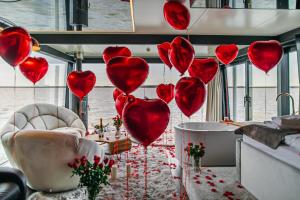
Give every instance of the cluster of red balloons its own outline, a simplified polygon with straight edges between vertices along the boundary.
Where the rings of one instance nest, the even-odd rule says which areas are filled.
[[[141,86],[147,78],[149,73],[149,67],[147,63],[144,59],[137,57],[133,57],[131,51],[126,47],[107,47],[103,53],[103,58],[106,64],[106,70],[109,80],[117,87],[112,94],[115,101],[115,106],[118,113],[121,117],[123,119],[124,125],[131,135],[144,146],[146,147],[158,138],[168,126],[170,115],[170,110],[166,103],[160,99],[145,99],[135,98],[131,93]]]
[[[25,77],[35,84],[38,81],[44,77],[48,70],[48,63],[46,59],[39,57],[29,57],[32,47],[32,43],[33,41],[29,33],[24,29],[20,27],[10,27],[5,29],[0,32],[0,55],[7,63],[13,67],[20,66],[20,70]]]

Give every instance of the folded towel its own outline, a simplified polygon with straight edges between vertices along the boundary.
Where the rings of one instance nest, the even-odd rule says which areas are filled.
[[[287,116],[273,117],[272,119],[272,123],[278,126],[279,129],[283,129],[296,130],[300,131],[300,115],[285,115]]]
[[[291,147],[295,149],[296,151],[300,152],[300,134],[296,134],[292,135],[289,135],[285,136],[285,142],[284,140],[285,144],[286,144]]]
[[[266,125],[256,124],[252,124],[250,125],[244,126],[236,130],[235,131],[236,134],[244,134],[253,139],[270,147],[274,149],[276,149],[280,144],[280,143],[284,141],[284,137],[287,135],[291,134],[295,134],[298,132],[294,130],[282,130],[275,128],[273,127],[275,126],[268,124],[270,125],[264,124]]]

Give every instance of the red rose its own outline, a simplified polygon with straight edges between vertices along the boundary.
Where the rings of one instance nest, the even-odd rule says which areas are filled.
[[[100,161],[100,157],[96,155],[94,157],[94,164],[97,165],[98,165]]]
[[[188,143],[188,146],[193,146],[193,143]]]
[[[100,163],[99,166],[100,169],[104,168],[103,167],[103,163]]]
[[[107,164],[109,160],[108,158],[105,158],[104,161],[105,164]]]
[[[87,162],[87,160],[86,156],[82,156],[81,160],[80,161],[82,166],[85,166]]]
[[[68,165],[70,168],[74,168],[74,163],[73,162],[69,162]]]
[[[111,168],[114,164],[115,163],[114,160],[109,160],[109,167]]]

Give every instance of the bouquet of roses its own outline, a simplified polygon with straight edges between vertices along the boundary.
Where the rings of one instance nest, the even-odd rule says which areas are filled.
[[[185,150],[188,154],[188,155],[197,159],[198,158],[200,158],[204,156],[205,152],[205,147],[203,143],[201,142],[200,141],[200,145],[194,145],[193,143],[189,143],[187,147],[186,146]]]
[[[114,164],[114,160],[110,160],[106,157],[103,162],[100,162],[101,158],[95,154],[93,163],[89,162],[86,156],[82,156],[79,160],[79,158],[75,158],[73,162],[69,162],[67,165],[73,169],[72,173],[74,174],[71,176],[77,175],[81,178],[80,179],[79,187],[87,187],[89,198],[90,200],[94,200],[101,189],[101,184],[105,185],[109,185],[108,178],[109,173],[110,175],[112,165]]]
[[[113,124],[115,127],[117,131],[119,131],[121,126],[122,126],[122,121],[119,115],[115,115],[117,116],[113,118]]]

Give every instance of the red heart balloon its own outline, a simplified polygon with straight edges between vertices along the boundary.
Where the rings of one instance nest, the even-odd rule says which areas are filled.
[[[128,95],[122,94],[118,96],[115,102],[115,106],[118,113],[122,118],[123,109],[127,102],[129,98],[133,98],[135,96],[131,95]]]
[[[215,54],[219,61],[226,65],[230,64],[236,58],[238,54],[238,47],[234,44],[230,44],[226,45],[220,45],[216,48],[215,53]]]
[[[163,63],[165,63],[170,69],[172,68],[172,64],[170,63],[169,56],[169,51],[171,47],[171,44],[168,42],[164,42],[164,43],[157,45],[158,52],[159,56]]]
[[[128,102],[125,106],[123,112],[123,119],[124,125],[131,135],[134,138],[138,141],[145,147],[146,147],[154,141],[164,132],[168,125],[170,117],[170,111],[168,106],[163,100],[158,99],[145,100],[137,98],[129,98]]]
[[[81,101],[83,98],[83,97],[87,95],[93,88],[96,82],[96,77],[94,73],[90,71],[83,71],[85,72],[79,71],[74,71],[70,73],[67,78],[67,82],[68,86],[74,95],[78,97]]]
[[[183,75],[188,68],[192,63],[194,59],[195,53],[194,49],[192,45],[189,41],[184,38],[180,37],[176,37],[172,42],[171,44],[171,48],[169,52],[169,57],[170,61],[175,68]]]
[[[124,92],[124,93],[129,94],[135,90],[141,85],[143,84],[147,77],[149,72],[149,67],[146,61],[140,58],[136,57],[115,57],[110,60],[107,64],[106,72],[111,82],[118,88]]]
[[[192,77],[182,77],[177,83],[175,89],[176,92],[175,97],[176,102],[181,111],[188,117],[189,117],[201,108],[205,100],[206,95],[206,91],[204,83],[198,78]]]
[[[115,88],[113,92],[113,98],[115,102],[117,98],[117,97],[122,94],[122,91],[117,88]]]
[[[258,68],[262,70],[267,73],[280,62],[281,59],[283,54],[283,49],[281,45],[278,41],[272,40],[268,41],[258,41],[254,42],[249,46],[248,51],[248,56],[250,61]]]
[[[172,84],[159,84],[156,89],[156,92],[159,98],[166,102],[167,104],[173,100],[174,96],[174,87],[176,87]]]
[[[117,47],[107,47],[103,52],[103,59],[106,64],[110,61],[109,60],[115,57],[119,56],[130,57],[131,55],[131,51],[126,47],[121,47],[115,46]]]
[[[167,22],[175,29],[180,30],[185,30],[189,26],[190,20],[190,15],[189,11],[182,3],[175,1],[169,1],[164,4],[163,13],[164,11],[164,17]]]
[[[212,58],[208,58],[206,59],[194,59],[193,63],[192,64],[189,68],[188,71],[191,77],[195,77],[199,78],[206,84],[211,81],[214,77],[218,70],[218,63]]]
[[[32,40],[28,32],[24,29],[20,27],[9,27],[0,32],[0,56],[9,64],[14,67],[18,65],[24,61],[29,55],[31,51],[32,44]]]
[[[24,62],[20,64],[20,70],[25,77],[27,78],[35,84],[38,81],[44,77],[48,70],[48,64],[47,60],[41,57],[36,58],[34,57],[28,57]]]

